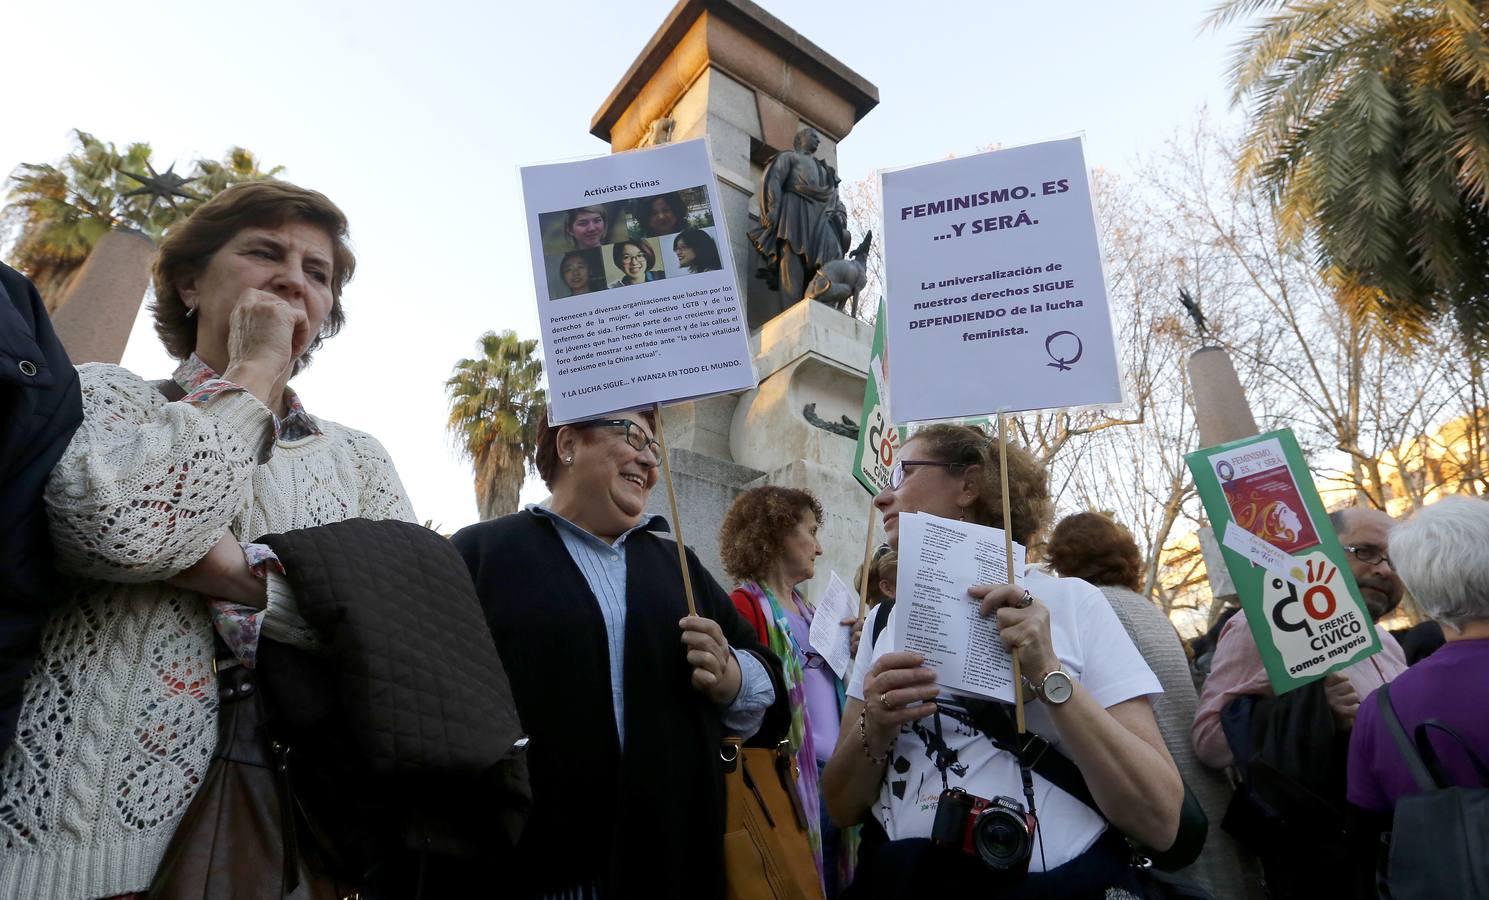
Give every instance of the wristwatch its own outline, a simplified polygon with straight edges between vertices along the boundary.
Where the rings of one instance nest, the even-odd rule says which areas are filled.
[[[1062,670],[1057,668],[1047,674],[1036,683],[1025,678],[1026,682],[1038,698],[1047,705],[1060,705],[1068,701],[1073,695],[1073,679]]]

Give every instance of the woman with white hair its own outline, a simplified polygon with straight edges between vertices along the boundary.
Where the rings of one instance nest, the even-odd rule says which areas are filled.
[[[1442,626],[1446,645],[1390,682],[1389,700],[1407,735],[1413,734],[1420,723],[1438,721],[1457,734],[1459,741],[1437,727],[1428,730],[1445,774],[1461,786],[1480,784],[1470,753],[1489,761],[1489,648],[1489,501],[1466,497],[1449,497],[1425,508],[1391,531],[1390,555],[1397,572],[1423,611]],[[1373,697],[1360,704],[1350,742],[1348,766],[1348,801],[1375,813],[1392,813],[1398,800],[1418,790]]]

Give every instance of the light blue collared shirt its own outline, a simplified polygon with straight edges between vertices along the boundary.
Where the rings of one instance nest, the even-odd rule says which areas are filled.
[[[646,528],[660,516],[649,516],[608,544],[549,509],[532,505],[529,510],[553,520],[567,551],[581,572],[599,604],[607,635],[612,700],[618,738],[624,747],[624,649],[627,566],[624,544],[633,533]],[[739,692],[723,713],[722,723],[726,731],[746,739],[754,735],[763,722],[765,712],[776,698],[767,670],[751,653],[735,654],[742,675]]]

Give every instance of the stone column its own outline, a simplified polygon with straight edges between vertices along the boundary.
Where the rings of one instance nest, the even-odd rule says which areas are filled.
[[[1206,345],[1189,356],[1189,377],[1193,394],[1201,447],[1210,447],[1258,434],[1258,429],[1231,359],[1224,348]],[[1217,538],[1210,527],[1201,528],[1198,535],[1214,600],[1209,618],[1213,622],[1224,605],[1236,598],[1236,589],[1225,565]]]
[[[1189,373],[1196,411],[1196,418],[1202,447],[1209,447],[1258,434],[1258,429],[1236,372],[1228,353],[1221,347],[1207,346],[1196,351],[1189,357]]]
[[[154,242],[144,234],[134,230],[117,230],[104,235],[93,248],[52,317],[54,328],[74,365],[90,362],[120,363],[150,280],[155,251]]]

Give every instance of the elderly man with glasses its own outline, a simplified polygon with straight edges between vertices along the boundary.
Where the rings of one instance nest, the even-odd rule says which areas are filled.
[[[1221,632],[1209,677],[1204,684],[1191,736],[1198,757],[1216,770],[1234,767],[1242,782],[1235,802],[1242,808],[1227,817],[1227,828],[1262,857],[1271,897],[1333,896],[1324,873],[1332,869],[1321,860],[1333,853],[1348,859],[1343,834],[1344,774],[1349,735],[1362,699],[1406,670],[1408,664],[1400,645],[1378,622],[1398,606],[1405,590],[1389,558],[1389,534],[1395,520],[1379,510],[1351,507],[1328,516],[1349,556],[1349,565],[1380,637],[1382,652],[1281,697],[1274,696],[1244,611],[1236,613]],[[1293,827],[1308,828],[1310,839],[1301,843],[1293,840]],[[1306,808],[1290,806],[1299,796],[1310,796]]]

